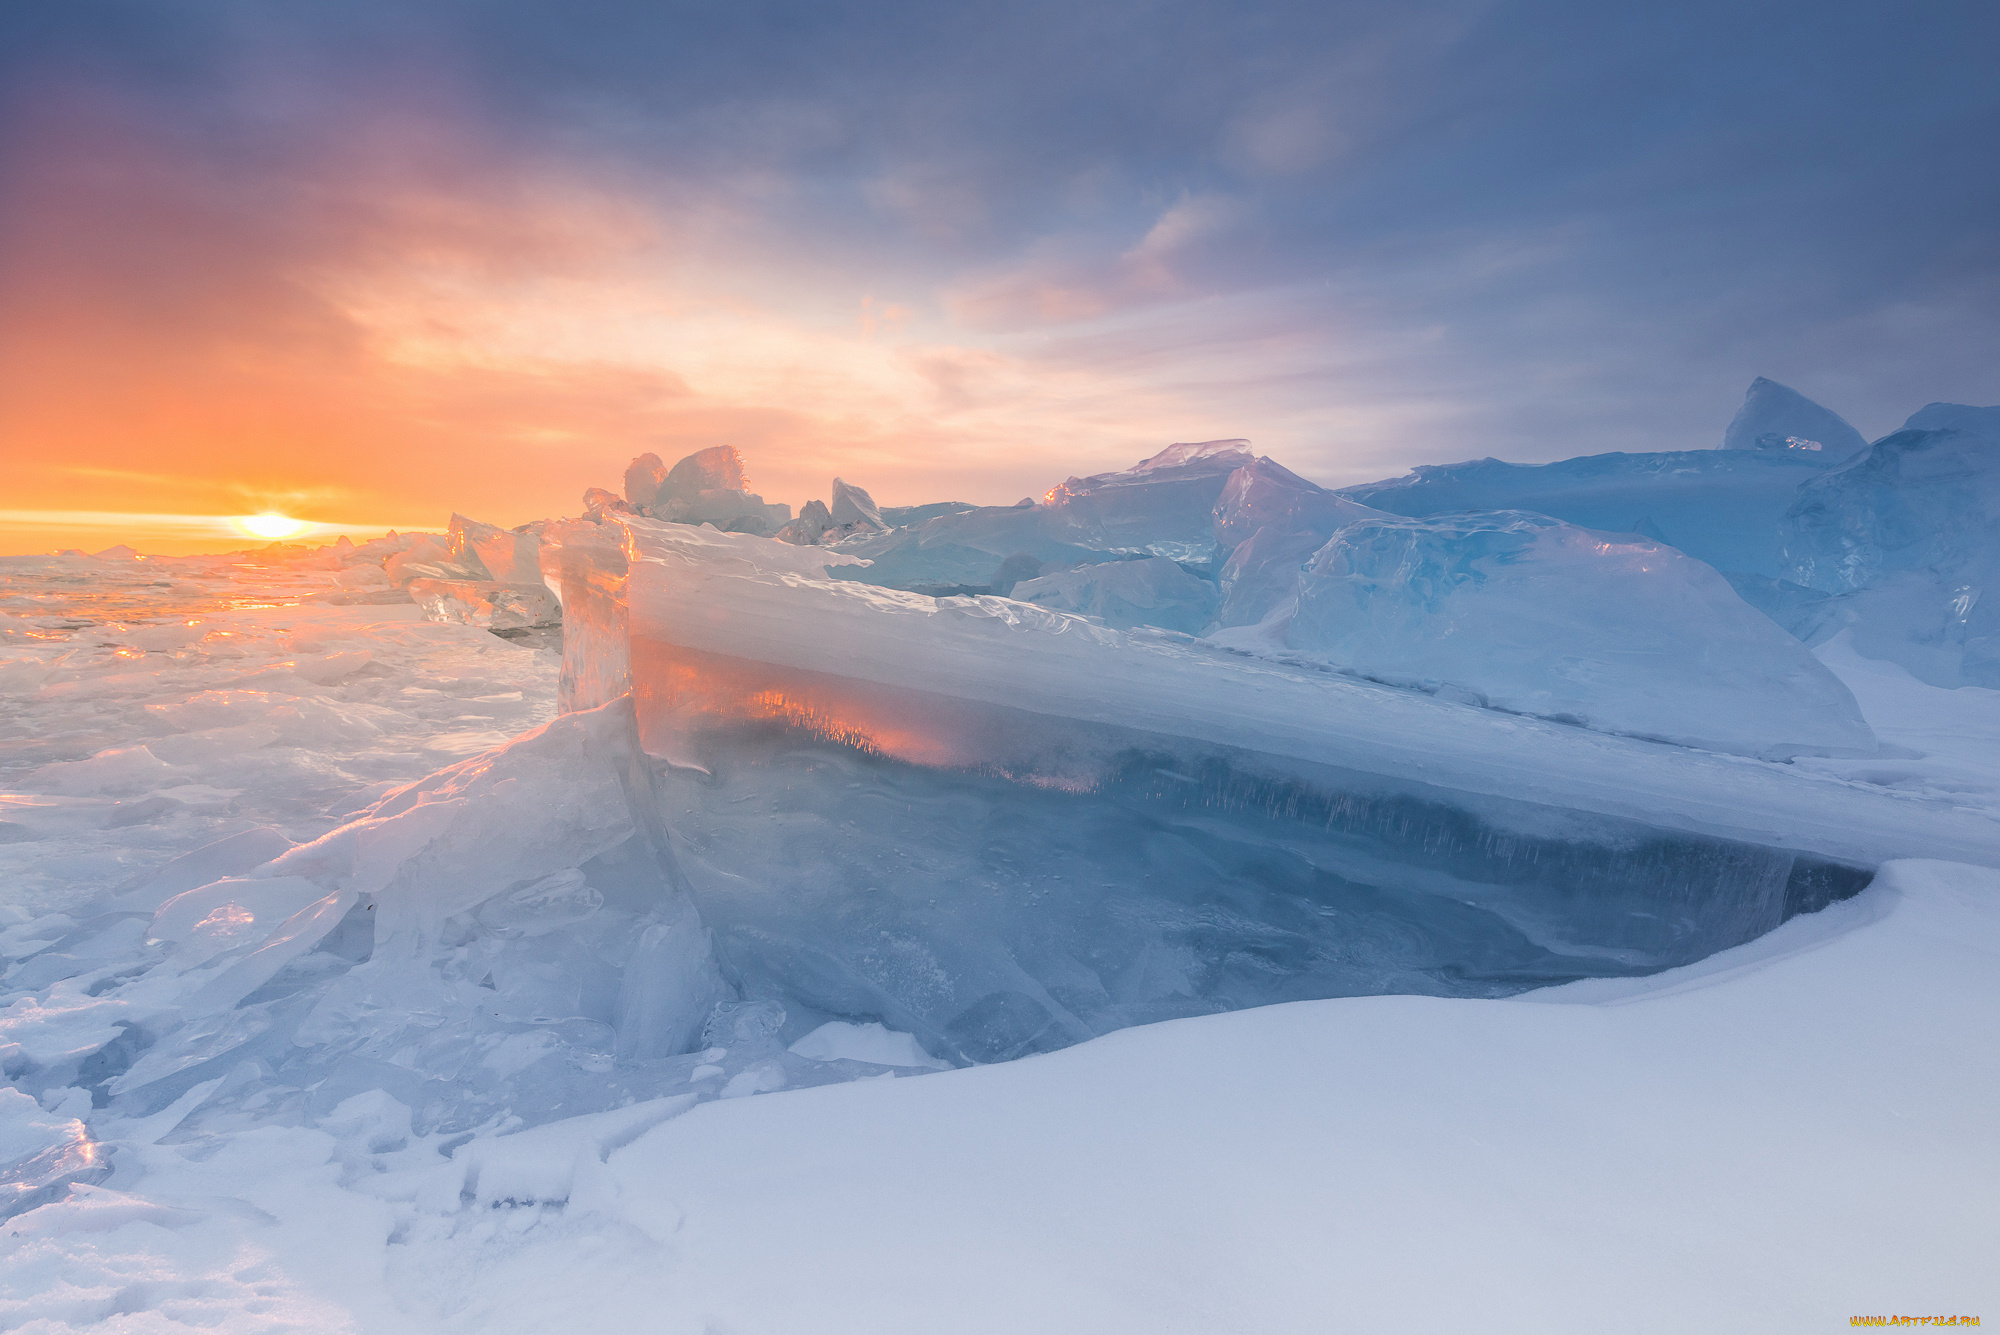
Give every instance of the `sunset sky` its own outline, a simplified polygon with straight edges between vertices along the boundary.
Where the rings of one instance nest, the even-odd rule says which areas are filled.
[[[357,533],[442,525],[453,508],[504,525],[576,510],[585,485],[616,486],[630,456],[737,444],[759,492],[797,507],[839,474],[890,504],[946,499],[1004,503],[1182,441],[1234,436],[1331,486],[1397,474],[1414,463],[1711,446],[1758,373],[1820,398],[1873,438],[1926,401],[2000,402],[2000,8],[1984,1],[1827,10],[1818,4],[858,3],[61,2],[0,14],[0,552],[130,543],[156,551],[217,549],[213,517],[276,509]]]

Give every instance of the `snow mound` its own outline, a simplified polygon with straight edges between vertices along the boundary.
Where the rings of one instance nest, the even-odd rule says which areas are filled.
[[[1521,511],[1437,518],[1364,521],[1342,529],[1315,557],[1303,579],[1288,642],[1368,678],[1469,695],[1492,707],[1700,747],[1756,756],[1874,749],[1876,743],[1849,691],[1798,642],[1748,605],[1709,567],[1657,542],[1591,531]]]
[[[1845,459],[1868,446],[1857,431],[1840,416],[1794,390],[1761,376],[1753,380],[1741,408],[1727,427],[1721,448],[1727,450],[1795,451],[1824,453],[1830,462]]]

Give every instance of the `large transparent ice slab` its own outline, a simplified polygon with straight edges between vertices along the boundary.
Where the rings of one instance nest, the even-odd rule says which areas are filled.
[[[1490,996],[1583,976],[1645,972],[1698,959],[1857,890],[1913,822],[1993,855],[1992,825],[1858,795],[1845,813],[1841,789],[1767,766],[1511,718],[1213,650],[1184,636],[1130,635],[1002,599],[931,599],[825,577],[803,549],[639,522],[629,525],[631,670],[642,745],[670,765],[658,793],[689,887],[728,981],[748,999],[776,1001],[794,1020],[879,1019],[953,1060],[998,1061],[1148,1020],[1304,998],[1394,992]]]
[[[1013,722],[997,723],[996,707],[1039,718],[1049,736],[1079,735],[1082,723],[1252,755],[1273,766],[1304,762],[1452,792],[1640,823],[1665,830],[1795,850],[1867,867],[1896,856],[1945,856],[1989,866],[2000,861],[2000,825],[1983,811],[1770,763],[1628,738],[1465,706],[1163,632],[1119,632],[1073,617],[1001,598],[932,598],[825,576],[827,553],[698,529],[628,521],[630,640],[642,730],[648,749],[671,758],[683,732],[729,697],[782,688],[795,672],[818,674],[813,708],[885,755],[939,768],[1005,770],[1026,785],[1087,784],[1097,771],[1077,768],[1074,750],[1003,745]],[[699,653],[750,664],[742,681],[676,668],[679,655]],[[945,702],[928,715],[916,705],[918,691]]]

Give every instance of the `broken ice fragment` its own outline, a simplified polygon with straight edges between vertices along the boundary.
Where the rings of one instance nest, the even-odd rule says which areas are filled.
[[[1755,755],[1873,751],[1876,744],[1851,694],[1805,647],[1746,604],[1712,568],[1673,549],[1644,539],[1595,532],[1524,512],[1499,511],[1423,519],[1373,519],[1339,529],[1303,574],[1288,643],[1361,675],[1402,685],[1458,687],[1504,709],[1718,750]]]
[[[503,584],[532,585],[541,583],[537,536],[531,532],[503,529],[453,513],[449,528],[449,547],[454,562],[475,573],[476,577]]]
[[[490,581],[421,578],[411,582],[408,590],[430,621],[468,625],[496,631],[553,626],[561,622],[561,608],[553,593],[539,581],[533,584],[506,584]]]
[[[1951,428],[1900,430],[1801,487],[1781,526],[1787,576],[1793,583],[1843,597],[1838,617],[1853,624],[1855,648],[1867,656],[1893,660],[1932,685],[2000,687],[2000,410],[1933,404],[1916,416],[1990,430],[1992,435]]]
[[[558,709],[564,713],[597,708],[630,690],[629,645],[625,592],[628,564],[620,528],[587,520],[553,522],[544,529],[539,553],[545,583],[558,594],[562,608],[563,662],[558,691]]]
[[[786,524],[776,535],[778,540],[797,545],[817,545],[834,523],[830,510],[825,503],[816,499],[807,502],[801,508],[798,516]]]
[[[1231,473],[1216,502],[1213,513],[1214,535],[1218,548],[1227,552],[1262,528],[1271,527],[1282,533],[1315,532],[1327,537],[1343,524],[1385,513],[1319,487],[1266,458],[1259,458]]]
[[[714,490],[745,491],[748,485],[739,452],[732,446],[723,445],[707,448],[684,457],[665,475],[659,488],[660,497],[693,500],[702,492]]]
[[[1080,566],[1016,583],[1009,596],[1056,610],[1098,617],[1111,627],[1124,628],[1145,625],[1196,634],[1211,621],[1219,599],[1215,586],[1188,574],[1181,566],[1162,556],[1142,560],[1109,562]]]
[[[1287,532],[1277,527],[1259,528],[1250,539],[1235,546],[1217,578],[1223,599],[1216,620],[1224,628],[1257,625],[1296,597],[1302,568],[1327,539],[1319,532]]]
[[[1491,458],[1447,465],[1418,467],[1405,477],[1341,489],[1348,498],[1393,514],[1422,517],[1479,510],[1528,510],[1601,532],[1628,532],[1641,516],[1674,547],[1722,571],[1751,573],[1769,578],[1783,575],[1777,527],[1801,485],[1842,460],[1838,452],[1743,449],[1593,455],[1541,465],[1512,464]]]
[[[633,459],[625,473],[624,490],[626,502],[637,510],[654,505],[658,500],[662,484],[666,480],[667,470],[659,455],[647,451]]]
[[[1121,472],[1069,479],[1046,493],[1045,504],[1089,546],[1143,548],[1169,544],[1206,549],[1213,543],[1213,510],[1226,480],[1240,467],[1253,461],[1247,440],[1224,440],[1175,444]]]

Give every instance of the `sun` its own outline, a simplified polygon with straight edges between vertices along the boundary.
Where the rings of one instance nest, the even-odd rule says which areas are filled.
[[[309,525],[305,522],[272,511],[242,518],[238,522],[245,531],[255,536],[275,540],[291,537],[302,531]]]

